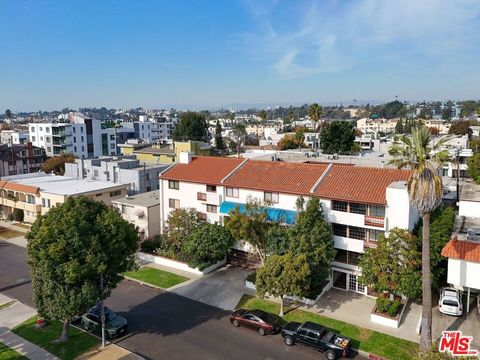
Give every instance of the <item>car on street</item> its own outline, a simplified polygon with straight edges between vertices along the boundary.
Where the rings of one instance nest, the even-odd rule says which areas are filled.
[[[111,338],[115,338],[120,336],[127,331],[128,324],[127,320],[113,311],[107,307],[104,307],[105,323],[105,331],[106,337]],[[88,312],[83,315],[81,319],[81,324],[84,329],[88,331],[98,332],[101,331],[102,326],[101,321],[101,306],[96,306],[91,308]]]
[[[331,330],[318,324],[311,322],[306,322],[302,324],[297,322],[291,322],[283,327],[281,334],[286,345],[291,346],[296,343],[300,343],[304,345],[325,353],[325,357],[329,360],[335,360],[340,358],[349,356],[350,346],[350,339],[336,334]]]
[[[279,319],[278,317],[274,315],[261,310],[255,310],[239,309],[232,312],[230,316],[230,322],[236,327],[243,326],[251,328],[257,330],[260,335],[262,336],[266,334],[272,334],[276,333],[280,330]]]
[[[458,289],[447,287],[449,288],[442,288],[440,292],[439,305],[439,311],[445,314],[450,315],[457,316],[461,316],[463,312],[462,297],[462,292]]]

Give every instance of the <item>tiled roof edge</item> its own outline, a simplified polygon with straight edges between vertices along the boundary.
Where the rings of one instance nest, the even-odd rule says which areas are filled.
[[[161,178],[162,175],[176,165],[178,164],[176,163],[174,163],[170,165],[166,168],[160,172],[159,173],[158,178]]]
[[[316,189],[320,186],[321,183],[328,174],[332,168],[333,167],[333,163],[330,163],[317,180],[312,187],[309,192],[311,193],[315,193]]]
[[[228,174],[219,182],[222,184],[223,184],[226,179],[232,175],[241,167],[250,159],[247,158],[243,161],[237,166]]]

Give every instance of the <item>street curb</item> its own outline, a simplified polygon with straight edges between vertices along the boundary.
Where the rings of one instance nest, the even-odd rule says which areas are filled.
[[[123,277],[127,280],[132,281],[145,286],[150,287],[155,289],[160,290],[168,291],[169,288],[163,288],[159,286],[148,283],[146,283],[140,280],[123,275]]]

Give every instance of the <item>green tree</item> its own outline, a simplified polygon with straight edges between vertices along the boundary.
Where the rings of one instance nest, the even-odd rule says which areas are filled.
[[[271,223],[266,232],[265,237],[267,246],[266,247],[266,252],[269,254],[281,255],[285,255],[290,249],[290,245],[288,229],[287,227],[278,223]]]
[[[222,129],[221,125],[217,119],[216,123],[215,136],[215,146],[218,150],[222,150],[226,148],[225,147],[222,136]]]
[[[163,233],[165,242],[162,249],[165,256],[181,260],[185,260],[183,257],[182,249],[184,241],[194,234],[194,232],[201,227],[204,223],[199,217],[199,213],[193,208],[188,209],[181,208],[171,211],[166,222]]]
[[[234,139],[236,145],[237,157],[239,158],[240,156],[242,144],[243,143],[245,142],[246,130],[245,125],[243,124],[236,124],[234,128],[233,127],[232,135]]]
[[[256,290],[259,296],[263,297],[267,294],[274,297],[278,297],[281,299],[280,316],[284,315],[283,311],[284,305],[283,303],[285,295],[296,296],[305,296],[309,291],[311,271],[310,267],[305,255],[295,256],[291,253],[284,255],[271,255],[266,260],[264,266],[257,270],[256,279]]]
[[[452,114],[452,109],[449,105],[448,107],[446,107],[442,110],[442,114],[441,115],[442,119],[447,120],[451,120]]]
[[[208,126],[205,117],[205,115],[197,112],[185,112],[181,114],[180,121],[176,125],[173,132],[173,140],[178,141],[185,141],[189,140],[196,141],[205,141],[207,138],[207,130]]]
[[[345,154],[350,152],[352,148],[353,143],[355,139],[355,130],[352,122],[344,121],[332,121],[331,123],[326,123],[322,130],[320,134],[320,146],[323,152],[327,154]]]
[[[470,140],[469,143],[468,147],[471,149],[472,149],[473,153],[475,154],[480,152],[480,139],[478,138],[474,138]]]
[[[359,265],[362,269],[362,274],[359,280],[363,285],[372,287],[377,291],[387,291],[391,294],[403,294],[411,298],[416,298],[421,294],[422,282],[420,270],[421,268],[421,254],[419,248],[419,239],[404,229],[395,228],[390,231],[388,236],[381,236],[377,242],[375,248],[367,248],[364,253],[360,258]]]
[[[253,247],[258,255],[263,266],[267,255],[268,243],[265,235],[267,232],[269,224],[267,223],[268,215],[268,204],[257,199],[248,198],[244,210],[237,207],[230,212],[228,221],[226,223],[226,227],[232,234],[236,240],[245,241]]]
[[[13,220],[20,222],[23,222],[24,218],[24,210],[22,209],[14,208],[13,213]]]
[[[308,110],[308,114],[310,118],[313,123],[314,129],[314,144],[313,148],[316,153],[318,150],[318,146],[317,148],[318,143],[317,134],[318,126],[318,122],[322,114],[323,110],[323,109],[319,104],[315,103],[314,103],[309,106]]]
[[[469,157],[468,161],[467,162],[469,175],[472,177],[477,184],[480,184],[480,153],[475,153],[473,156]]]
[[[5,118],[7,119],[11,119],[12,115],[12,113],[10,109],[7,109],[5,112]]]
[[[440,289],[440,284],[446,282],[447,259],[441,256],[441,251],[450,239],[453,231],[455,219],[455,210],[451,207],[438,207],[431,215],[430,231],[431,263],[431,276],[433,289]],[[420,221],[415,230],[415,233],[420,240],[422,239],[422,224]]]
[[[331,264],[335,255],[333,236],[330,224],[325,219],[324,213],[319,199],[315,197],[310,197],[306,203],[304,199],[300,197],[297,201],[297,214],[296,223],[288,229],[290,246],[289,251],[295,255],[305,255],[310,265],[312,272],[310,290],[309,296],[314,297],[318,295],[330,274],[331,268]]]
[[[466,120],[460,120],[455,122],[451,125],[449,130],[449,134],[458,135],[463,135],[467,134],[471,135],[472,130],[470,128],[470,121]]]
[[[403,120],[400,118],[397,122],[395,128],[395,133],[398,134],[403,134],[404,132]]]
[[[55,156],[48,159],[42,164],[42,171],[47,172],[45,173],[50,173],[52,172],[57,175],[64,175],[65,171],[65,163],[74,163],[76,158],[75,155],[71,154],[62,154],[59,156]]]
[[[284,150],[301,148],[301,147],[305,146],[303,139],[304,139],[303,132],[297,132],[293,134],[285,134],[282,139],[278,142],[277,146],[279,150]]]
[[[202,270],[213,264],[224,259],[234,242],[232,235],[225,227],[217,224],[204,223],[203,225],[193,231],[193,233],[182,243],[182,251],[186,259],[189,266]]]
[[[389,162],[400,168],[408,168],[412,171],[407,183],[407,187],[411,204],[417,210],[423,221],[422,240],[422,322],[421,345],[422,351],[429,351],[432,341],[431,329],[432,325],[432,290],[430,260],[430,215],[439,205],[443,196],[442,179],[437,173],[443,162],[449,160],[448,152],[444,151],[436,152],[444,143],[447,139],[438,141],[433,147],[429,146],[431,137],[428,129],[424,126],[413,128],[411,137],[405,135],[401,137],[401,143],[395,142],[389,150],[390,155],[395,158]]]
[[[40,316],[50,319],[63,321],[63,330],[59,341],[67,341],[70,322],[72,318],[85,312],[99,300],[106,299],[119,282],[123,279],[122,273],[135,267],[135,253],[138,247],[139,239],[135,227],[123,219],[118,211],[102,203],[83,197],[71,197],[65,203],[53,207],[44,215],[39,215],[27,235],[28,243],[27,248],[32,277],[33,299]],[[103,274],[103,292],[100,288],[100,279]]]

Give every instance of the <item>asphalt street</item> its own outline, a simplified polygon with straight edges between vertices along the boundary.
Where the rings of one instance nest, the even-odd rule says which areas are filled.
[[[235,328],[229,323],[228,312],[175,294],[151,288],[129,281],[123,281],[105,303],[127,319],[129,324],[127,335],[115,341],[120,345],[148,359],[299,359],[314,359],[323,358],[322,354],[302,346],[285,346],[280,335],[260,336],[254,331],[244,328]],[[0,242],[0,291],[29,305],[33,306],[31,298],[31,286],[25,249],[5,242]],[[354,359],[365,359],[358,355]]]

